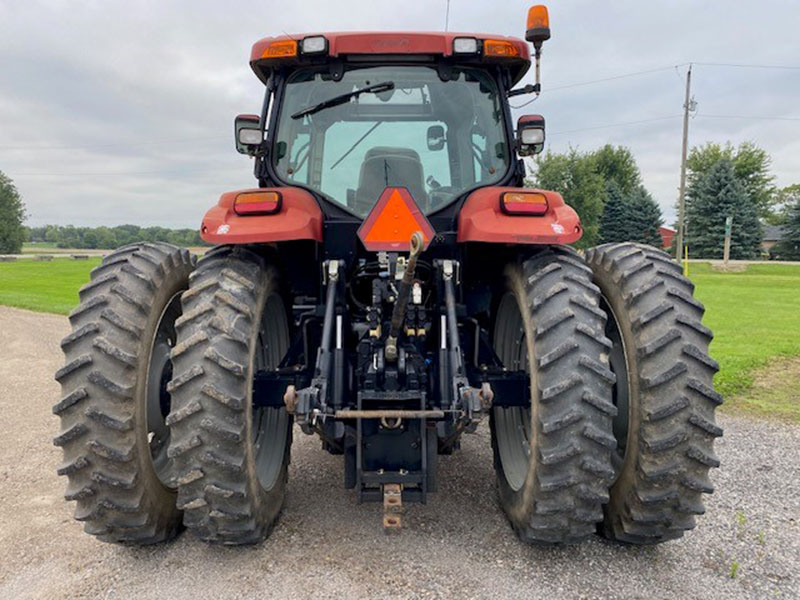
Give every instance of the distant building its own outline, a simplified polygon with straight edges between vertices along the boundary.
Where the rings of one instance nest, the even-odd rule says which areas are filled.
[[[783,226],[776,226],[768,225],[764,227],[764,235],[761,244],[761,248],[764,253],[769,254],[770,250],[780,241],[783,239],[784,232],[785,230]]]
[[[673,240],[677,232],[676,230],[669,227],[662,226],[658,229],[662,239],[662,248],[667,249],[672,248]]]

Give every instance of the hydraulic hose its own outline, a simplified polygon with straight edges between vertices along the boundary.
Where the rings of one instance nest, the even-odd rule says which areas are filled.
[[[420,231],[415,231],[410,238],[410,252],[393,310],[390,325],[390,329],[385,348],[385,355],[387,360],[395,360],[397,356],[397,339],[402,327],[407,309],[408,299],[412,286],[418,257],[422,251],[425,239]]]

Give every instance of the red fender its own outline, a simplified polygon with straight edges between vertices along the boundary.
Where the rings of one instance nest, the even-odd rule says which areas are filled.
[[[313,240],[322,243],[323,217],[322,212],[313,196],[302,188],[288,187],[239,190],[223,193],[216,206],[207,211],[202,221],[201,236],[204,241],[214,244],[241,244],[275,242],[298,240]],[[234,201],[237,195],[248,192],[264,192],[277,190],[282,196],[281,208],[277,213],[268,215],[239,215],[234,212]]]
[[[458,242],[479,242],[525,244],[568,244],[577,241],[583,235],[580,220],[575,210],[565,204],[561,195],[557,192],[526,188],[489,187],[476,190],[467,199],[460,212],[458,224]],[[505,192],[535,192],[546,195],[549,210],[542,216],[521,215],[511,215],[502,211],[500,204],[501,194]]]

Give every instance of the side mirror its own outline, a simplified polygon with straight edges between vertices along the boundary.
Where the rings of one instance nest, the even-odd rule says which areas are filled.
[[[545,140],[545,120],[543,116],[539,115],[524,115],[519,118],[517,128],[517,151],[520,156],[528,156],[542,153]]]
[[[257,152],[262,141],[262,136],[260,126],[260,119],[258,115],[245,114],[239,115],[235,119],[235,136],[236,148],[239,153],[254,156]]]
[[[443,149],[445,144],[445,131],[443,126],[439,125],[433,125],[428,128],[427,133],[427,146],[430,151],[439,151]]]

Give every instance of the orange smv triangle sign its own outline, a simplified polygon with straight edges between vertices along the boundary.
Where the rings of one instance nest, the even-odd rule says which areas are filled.
[[[435,234],[434,229],[415,203],[408,190],[404,187],[387,187],[382,193],[378,201],[358,230],[358,234],[366,249],[370,251],[410,251],[410,238],[414,232],[420,231],[424,239],[424,247],[426,249]]]

